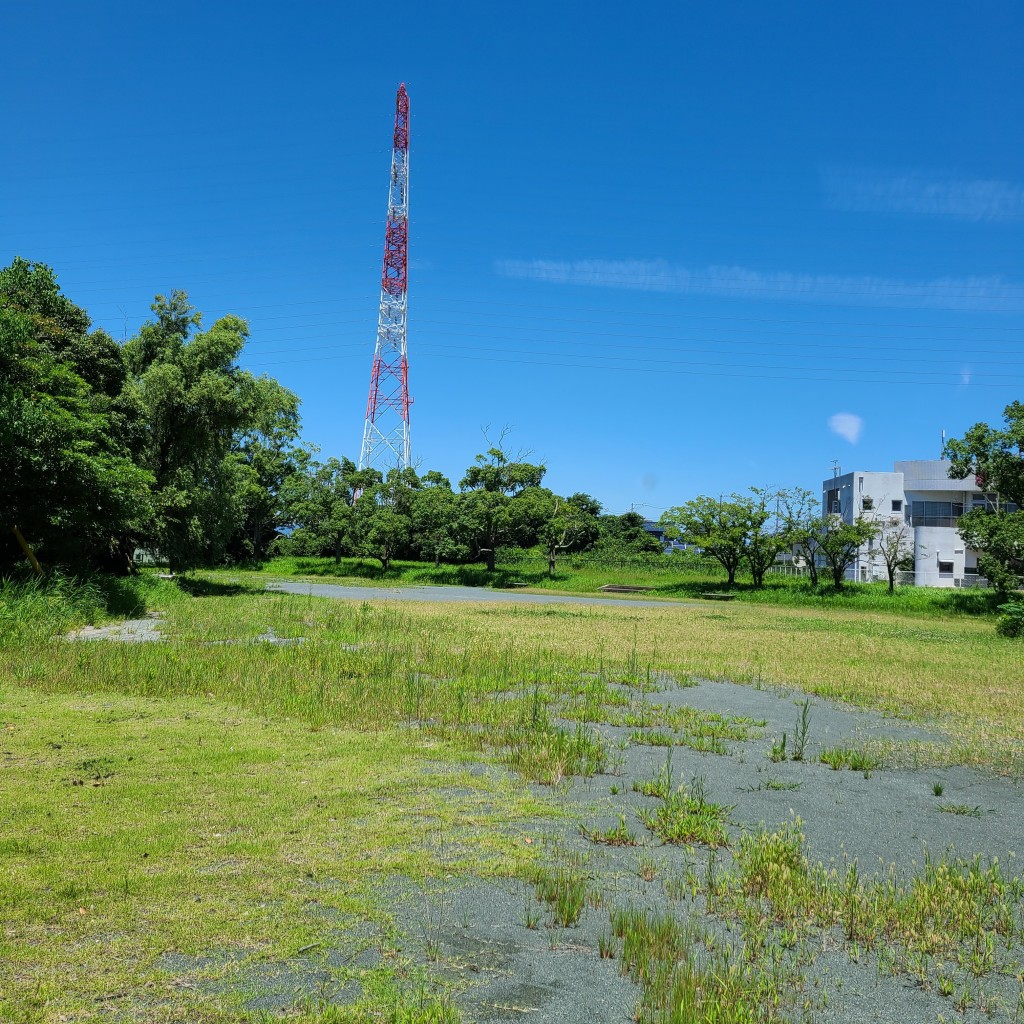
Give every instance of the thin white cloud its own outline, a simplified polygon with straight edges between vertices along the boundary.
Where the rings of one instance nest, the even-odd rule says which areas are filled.
[[[572,261],[534,260],[497,260],[495,268],[499,276],[558,284],[681,294],[697,294],[727,297],[893,307],[955,309],[988,311],[1015,310],[1024,306],[1024,286],[998,277],[939,278],[923,282],[880,277],[756,271],[736,266],[715,266],[694,270],[659,260],[616,260],[594,259]]]
[[[854,167],[825,167],[820,174],[826,202],[830,208],[845,211],[885,213],[905,213],[931,217],[982,222],[1014,222],[1024,220],[1024,184],[992,179],[974,179],[916,171],[896,172]]]
[[[836,434],[846,440],[851,444],[856,444],[862,431],[863,423],[861,417],[851,413],[835,413],[828,421],[829,428]]]

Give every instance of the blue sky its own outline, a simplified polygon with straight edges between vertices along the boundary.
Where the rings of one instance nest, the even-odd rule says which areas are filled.
[[[489,434],[549,465],[548,484],[564,493],[585,489],[617,513],[633,506],[650,515],[692,497],[762,486],[818,486],[837,459],[843,468],[887,469],[894,459],[938,457],[942,429],[954,436],[1024,395],[1024,61],[1024,10],[1019,3],[695,4],[275,4],[60,3],[7,5],[0,88],[7,101],[0,145],[0,262],[19,255],[53,265],[66,292],[117,338],[137,330],[155,293],[183,287],[207,320],[236,311],[252,325],[243,366],[274,375],[301,396],[305,438],[330,455],[358,456],[375,333],[395,91],[406,81],[412,102],[409,344],[414,458],[457,479]]]

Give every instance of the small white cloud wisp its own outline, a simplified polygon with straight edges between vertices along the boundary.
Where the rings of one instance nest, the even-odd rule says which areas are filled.
[[[895,213],[978,222],[1018,222],[1024,219],[1024,185],[996,179],[970,179],[953,175],[921,171],[888,171],[872,168],[832,166],[821,169],[821,179],[826,203],[832,209],[855,212]]]
[[[977,310],[994,311],[1018,308],[1024,304],[1024,286],[996,277],[941,278],[924,281],[911,281],[892,278],[753,270],[736,266],[713,266],[695,270],[659,260],[622,260],[590,259],[573,261],[530,259],[496,261],[495,270],[502,277],[558,284],[638,291],[819,303],[837,303],[862,306]]]
[[[840,412],[830,417],[828,421],[829,428],[836,434],[846,440],[851,444],[856,444],[862,431],[863,421],[860,417],[852,413]]]

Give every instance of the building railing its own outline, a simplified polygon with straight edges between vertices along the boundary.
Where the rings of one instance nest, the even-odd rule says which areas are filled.
[[[908,515],[906,518],[907,524],[912,527],[956,527],[959,520],[959,516],[914,516]]]

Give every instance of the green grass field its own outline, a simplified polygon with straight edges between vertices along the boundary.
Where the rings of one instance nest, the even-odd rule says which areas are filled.
[[[697,599],[709,592],[722,591],[726,576],[715,563],[660,556],[643,556],[622,560],[603,561],[587,555],[569,555],[558,559],[555,575],[549,576],[546,559],[537,552],[513,552],[490,575],[481,563],[435,566],[429,563],[396,561],[386,570],[372,560],[295,557],[278,557],[260,566],[245,569],[246,578],[272,577],[381,585],[452,585],[505,588],[515,584],[533,590],[583,594],[598,593],[605,584],[652,587],[651,596],[661,599]],[[842,608],[927,615],[994,615],[999,599],[989,591],[898,587],[890,596],[886,583],[848,584],[838,593],[825,584],[814,591],[803,578],[769,574],[764,589],[754,589],[748,576],[737,577],[736,601],[797,607]]]
[[[360,1001],[342,1012],[306,1005],[307,1020],[457,1020],[443,985],[405,958],[379,884],[389,878],[526,875],[533,850],[525,840],[541,819],[559,814],[555,801],[536,798],[517,778],[546,782],[598,768],[606,752],[587,730],[588,707],[613,707],[622,700],[614,681],[631,683],[641,706],[656,672],[792,687],[938,723],[951,738],[946,746],[913,754],[1016,773],[1024,770],[1024,706],[1019,699],[1021,644],[995,637],[990,618],[941,608],[879,611],[836,603],[807,607],[738,602],[662,608],[402,604],[333,601],[262,592],[262,578],[217,572],[188,578],[0,589],[0,816],[0,1020],[222,1021],[259,1018],[245,1008],[245,980],[252,972],[310,960],[340,943],[355,954],[370,944],[380,956],[373,966],[350,968],[363,985]],[[158,612],[164,644],[67,643],[68,629],[112,614]],[[206,963],[207,987],[189,988],[169,954]],[[493,776],[470,770],[481,758],[509,765],[517,774]],[[558,725],[553,708],[578,707],[576,727]],[[280,646],[257,640],[268,631],[302,642]]]

